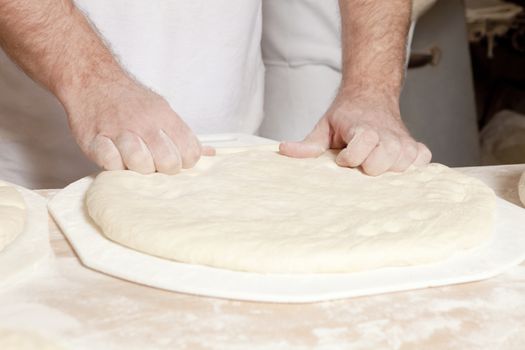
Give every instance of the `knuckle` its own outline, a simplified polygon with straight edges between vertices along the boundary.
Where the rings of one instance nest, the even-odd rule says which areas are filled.
[[[138,168],[142,166],[139,166],[146,163],[149,161],[144,152],[136,151],[132,151],[127,154],[126,159],[127,157],[127,162],[130,166],[134,168]]]
[[[198,161],[200,158],[200,152],[191,152],[185,159],[185,160],[184,164],[185,168],[193,167]]]
[[[381,175],[390,169],[395,161],[394,157],[392,157],[384,150],[381,152],[377,152],[370,154],[363,164],[363,168],[368,175],[375,176]]]
[[[201,156],[201,152],[200,147],[189,147],[184,150],[184,151],[182,155],[182,164],[183,168],[190,168],[194,166],[197,162]]]
[[[380,171],[377,170],[377,168],[371,165],[364,165],[362,168],[365,173],[370,176],[376,176],[380,174]]]
[[[407,158],[411,161],[414,161],[417,157],[418,153],[418,149],[416,144],[412,142],[406,142],[403,149],[403,152]]]
[[[175,174],[179,172],[181,167],[180,161],[173,157],[168,158],[170,159],[164,159],[157,163],[157,170],[160,172],[168,174]]]
[[[384,144],[386,153],[390,158],[399,156],[400,152],[401,152],[402,148],[401,142],[397,139],[396,139]]]
[[[350,167],[352,166],[351,157],[349,154],[349,151],[345,149],[338,154],[336,158],[336,164],[343,167]]]
[[[160,131],[159,129],[151,128],[147,127],[149,128],[145,128],[138,130],[138,133],[141,138],[149,143],[155,142],[155,143],[159,142]]]
[[[366,174],[371,176],[375,176],[379,173],[377,165],[372,161],[368,159],[362,164],[362,166],[361,167]]]
[[[366,155],[364,151],[360,151],[350,150],[346,152],[344,152],[343,157],[346,163],[351,166],[358,166],[361,162],[361,161]]]
[[[398,172],[403,172],[409,168],[411,164],[411,162],[403,162],[402,164],[398,165],[390,170]]]
[[[117,170],[121,168],[120,165],[120,156],[118,156],[113,153],[106,153],[102,155],[101,155],[99,159],[101,164],[97,164],[107,170]]]
[[[359,137],[360,142],[361,142],[367,145],[373,145],[378,143],[379,141],[379,135],[375,130],[369,129],[364,129]]]
[[[82,151],[88,155],[89,156],[96,152],[94,140],[86,138],[80,138],[82,139],[77,139],[77,143]]]

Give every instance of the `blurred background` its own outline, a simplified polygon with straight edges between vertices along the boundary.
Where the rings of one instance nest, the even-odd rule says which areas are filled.
[[[419,140],[427,144],[433,153],[433,161],[455,166],[525,163],[525,25],[524,0],[414,0],[412,39],[410,46],[410,59],[405,86],[401,100],[402,115],[412,134]],[[298,0],[264,0],[263,5],[263,19],[272,23],[263,29],[263,55],[266,65],[265,120],[260,130],[260,135],[278,139],[300,139],[307,133],[328,106],[337,89],[340,78],[340,46],[338,22],[337,0],[318,1]],[[288,13],[295,13],[292,19]]]

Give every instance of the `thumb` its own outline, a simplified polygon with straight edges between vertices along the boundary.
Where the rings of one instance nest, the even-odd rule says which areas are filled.
[[[216,149],[213,147],[205,145],[203,145],[201,149],[201,152],[203,156],[215,156],[216,154]]]
[[[330,148],[330,139],[329,124],[323,121],[316,125],[312,132],[302,141],[298,142],[282,142],[279,147],[280,153],[287,156],[297,158],[314,158],[319,156]]]

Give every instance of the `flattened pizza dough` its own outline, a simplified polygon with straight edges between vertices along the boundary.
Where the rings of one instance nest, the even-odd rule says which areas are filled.
[[[21,194],[12,186],[0,181],[0,252],[19,235],[23,231],[25,222],[26,212],[26,208],[24,200]]]
[[[5,350],[62,350],[63,348],[58,345],[53,341],[35,332],[18,330],[0,329],[0,349]]]
[[[173,176],[161,174],[143,175],[128,171],[103,172],[99,174],[87,193],[86,202],[89,213],[108,238],[123,245],[145,253],[182,262],[207,265],[227,269],[267,273],[307,273],[360,271],[382,267],[413,265],[437,261],[481,244],[489,239],[492,231],[495,197],[493,191],[481,182],[438,164],[419,169],[413,168],[402,174],[388,173],[378,177],[365,176],[359,170],[338,167],[334,162],[335,154],[330,152],[316,159],[293,159],[268,151],[250,151],[202,158],[195,168]]]

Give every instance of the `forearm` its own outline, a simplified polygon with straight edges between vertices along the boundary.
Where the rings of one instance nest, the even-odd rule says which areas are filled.
[[[45,86],[60,99],[63,104],[67,104],[71,100],[73,95],[77,95],[86,88],[109,81],[120,79],[126,75],[109,50],[91,26],[85,17],[74,5],[71,0],[0,0],[0,44],[9,56],[32,78]]]
[[[341,89],[342,93],[352,95],[371,92],[385,96],[393,100],[398,100],[405,75],[406,48],[410,23],[411,11],[411,0],[339,0],[342,23],[343,75]]]

